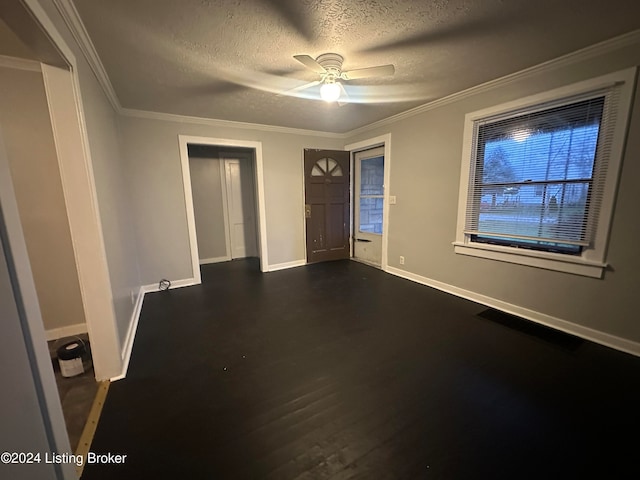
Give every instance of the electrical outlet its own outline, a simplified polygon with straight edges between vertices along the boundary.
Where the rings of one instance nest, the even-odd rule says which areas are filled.
[[[400,255],[399,260],[400,265],[404,265],[405,263],[405,257]]]
[[[389,204],[391,205],[395,205],[397,202],[396,196],[392,195],[390,196],[389,197]]]

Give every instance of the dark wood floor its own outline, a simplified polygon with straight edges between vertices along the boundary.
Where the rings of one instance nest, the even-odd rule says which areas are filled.
[[[637,434],[640,429],[640,359],[588,342],[559,343],[528,329],[478,316],[484,307],[349,261],[331,262],[261,275],[256,261],[246,260],[203,267],[203,285],[146,295],[127,379],[112,384],[91,451],[127,454],[125,465],[87,465],[82,479],[376,479],[525,479],[640,478]]]

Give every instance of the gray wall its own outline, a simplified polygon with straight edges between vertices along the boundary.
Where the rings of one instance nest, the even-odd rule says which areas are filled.
[[[640,283],[640,257],[636,247],[640,232],[637,209],[640,204],[640,191],[635,183],[640,177],[640,94],[635,101],[611,234],[607,259],[612,267],[602,280],[455,254],[451,243],[455,240],[464,118],[467,113],[603,74],[640,64],[640,46],[634,45],[608,54],[521,78],[503,86],[474,94],[440,107],[352,137],[345,144],[391,132],[391,195],[397,195],[397,205],[390,206],[389,235],[389,265],[420,276],[630,340],[640,342],[637,307],[637,287]],[[406,257],[405,265],[399,266],[399,255]]]
[[[91,154],[100,217],[118,330],[121,342],[125,341],[125,336],[129,327],[134,306],[131,300],[131,293],[137,294],[141,285],[138,267],[137,243],[135,233],[136,220],[132,212],[130,190],[134,187],[130,184],[126,161],[120,147],[121,140],[118,128],[118,117],[105,97],[103,92],[86,65],[82,63],[87,70],[81,68],[80,72],[85,74],[80,76],[83,104]]]
[[[224,218],[223,192],[221,181],[220,162],[216,155],[207,156],[202,155],[194,156],[190,155],[190,166],[194,213],[196,226],[199,258],[203,260],[226,257],[227,251]]]
[[[267,241],[270,266],[305,259],[303,202],[302,155],[304,148],[342,148],[343,140],[322,136],[300,135],[263,130],[257,130],[132,117],[121,117],[121,124],[124,149],[133,186],[132,190],[133,204],[135,211],[142,284],[156,284],[162,278],[177,280],[193,278],[192,272],[178,139],[178,135],[183,135],[262,142],[264,169]]]
[[[43,82],[41,72],[11,69],[0,67],[0,116],[3,120],[4,139],[11,170],[22,225],[28,250],[45,330],[51,330],[85,323],[85,319],[68,219]]]

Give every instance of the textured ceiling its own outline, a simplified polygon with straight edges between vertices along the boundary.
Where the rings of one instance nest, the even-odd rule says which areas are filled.
[[[446,0],[421,1],[399,0],[108,0],[73,0],[123,107],[128,108],[202,117],[335,132],[345,132],[442,97],[537,64],[624,33],[640,28],[640,2],[636,0]],[[317,88],[303,91],[300,98],[276,94],[318,78],[292,57],[303,53],[315,57],[327,51],[344,55],[344,70],[392,63],[396,68],[395,76],[351,81],[345,86],[353,102],[340,107],[319,101]]]

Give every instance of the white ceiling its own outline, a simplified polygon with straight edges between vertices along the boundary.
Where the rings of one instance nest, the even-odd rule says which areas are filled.
[[[123,107],[175,114],[342,133],[448,95],[640,28],[640,0],[441,0],[423,1],[397,0],[73,0]],[[395,76],[349,82],[346,88],[355,102],[341,107],[317,100],[317,89],[301,93],[316,99],[276,95],[280,91],[315,80],[317,76],[292,58],[296,53],[316,56],[329,51],[344,55],[344,70],[393,63],[396,68]]]

